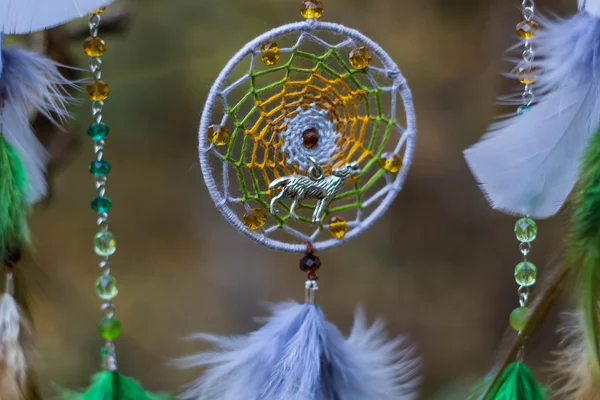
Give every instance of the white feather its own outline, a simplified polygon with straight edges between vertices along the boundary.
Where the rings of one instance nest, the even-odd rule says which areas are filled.
[[[245,336],[229,337],[201,334],[194,336],[216,345],[218,350],[191,356],[178,361],[181,367],[209,366],[208,371],[181,396],[186,399],[213,400],[315,400],[413,400],[416,396],[418,361],[414,358],[412,349],[402,349],[404,342],[400,339],[389,342],[385,338],[382,322],[378,322],[367,328],[364,314],[359,310],[351,336],[346,340],[334,326],[325,320],[319,308],[313,305],[300,305],[296,303],[285,303],[274,308],[274,313],[259,330]]]
[[[585,11],[597,17],[600,17],[600,0],[578,0],[579,5],[579,9],[581,10],[585,9]]]
[[[6,365],[17,374],[22,373],[26,370],[27,366],[26,358],[23,350],[19,343],[21,328],[23,321],[19,308],[14,299],[10,294],[3,294],[0,299],[0,363]]]
[[[465,151],[466,160],[493,208],[512,214],[543,218],[550,217],[558,212],[572,190],[577,180],[580,159],[590,136],[600,124],[600,20],[585,12],[567,20],[545,21],[544,28],[535,43],[540,60],[537,64],[542,72],[535,90],[544,95],[540,102],[520,116],[516,116],[493,125],[480,142]]]
[[[0,3],[0,32],[7,34],[24,34],[49,28],[63,24],[77,18],[82,17],[94,10],[112,3],[113,0],[2,0]]]

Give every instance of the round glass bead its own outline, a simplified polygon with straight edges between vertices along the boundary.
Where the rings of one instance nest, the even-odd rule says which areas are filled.
[[[90,165],[89,171],[96,177],[103,177],[107,175],[111,170],[111,167],[109,163],[104,160],[94,160]]]
[[[110,198],[98,196],[91,201],[91,206],[93,210],[99,213],[104,213],[109,211],[112,207],[112,201]]]
[[[515,331],[520,332],[525,328],[530,317],[532,313],[528,307],[519,307],[512,311],[509,319],[510,325]]]
[[[516,222],[514,230],[517,240],[524,242],[529,243],[535,240],[537,236],[537,224],[531,219],[526,217],[520,219]]]
[[[98,327],[98,331],[103,338],[107,340],[113,340],[119,337],[121,333],[121,323],[117,319],[105,317],[101,319]]]
[[[347,234],[348,228],[346,220],[342,218],[338,217],[332,217],[329,224],[329,231],[334,238],[338,239],[342,239]]]
[[[304,256],[300,261],[299,264],[301,271],[306,272],[315,272],[322,266],[321,261],[319,257],[313,254],[312,254]]]
[[[98,37],[88,37],[84,42],[83,48],[86,55],[93,57],[100,57],[105,53],[107,49],[106,44],[104,40]]]
[[[303,141],[303,146],[308,149],[313,149],[317,147],[319,140],[319,134],[317,130],[313,128],[309,128],[302,133]]]
[[[90,138],[94,140],[101,140],[108,136],[109,132],[109,128],[106,124],[102,123],[97,123],[90,125],[88,128],[87,133]]]
[[[521,66],[515,72],[521,84],[530,85],[536,82],[538,75],[539,68],[534,66]]]
[[[228,130],[226,127],[218,125],[211,125],[208,129],[207,137],[209,141],[218,146],[226,145],[229,141],[230,135]]]
[[[265,225],[267,220],[267,216],[266,211],[261,208],[253,208],[244,214],[243,218],[243,222],[246,227],[250,230],[257,230],[261,228]]]
[[[303,0],[301,6],[301,14],[303,18],[310,19],[318,19],[323,15],[324,11],[323,0]]]
[[[360,47],[351,51],[349,57],[349,61],[351,66],[357,70],[361,70],[367,68],[370,63],[372,58],[369,52],[366,47]]]
[[[281,55],[280,48],[277,43],[269,41],[266,42],[261,45],[261,58],[264,63],[269,66],[274,65],[279,61]]]
[[[522,21],[517,25],[516,29],[518,36],[525,40],[530,40],[536,37],[537,34],[540,29],[540,25],[536,22],[532,20],[527,21]]]
[[[536,284],[536,278],[537,270],[534,264],[527,261],[523,261],[516,266],[514,273],[515,279],[518,285],[527,287]]]
[[[517,110],[517,116],[520,116],[527,112],[531,107],[531,105],[521,105]]]
[[[116,251],[116,240],[114,236],[111,232],[107,231],[104,231],[97,233],[94,239],[94,249],[96,253],[100,256],[108,256],[113,255]]]
[[[403,164],[403,160],[399,155],[392,153],[383,153],[379,161],[380,167],[386,171],[391,173],[395,173],[399,172]]]
[[[89,99],[95,101],[100,101],[104,100],[108,97],[110,93],[110,89],[107,83],[101,80],[94,80],[87,85],[86,92]]]
[[[99,297],[104,300],[111,300],[115,298],[118,294],[117,283],[116,279],[112,276],[101,276],[96,282],[96,290]]]

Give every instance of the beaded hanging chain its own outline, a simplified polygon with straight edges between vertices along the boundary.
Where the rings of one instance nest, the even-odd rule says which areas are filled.
[[[93,123],[88,129],[88,134],[94,142],[95,159],[90,166],[90,171],[94,177],[97,196],[91,201],[91,207],[99,216],[97,222],[100,230],[94,238],[94,249],[96,254],[103,258],[99,265],[102,275],[96,282],[97,295],[104,301],[101,307],[102,317],[98,328],[101,336],[106,342],[102,352],[104,369],[112,372],[117,370],[115,347],[113,341],[120,335],[121,329],[120,323],[115,317],[115,307],[112,301],[118,293],[115,279],[111,274],[111,267],[110,256],[116,252],[116,243],[114,235],[109,231],[109,222],[108,213],[112,206],[112,201],[106,195],[107,176],[111,169],[110,164],[104,160],[105,139],[109,132],[108,126],[102,122],[104,102],[110,92],[109,86],[101,78],[102,56],[107,48],[104,40],[98,36],[98,30],[104,8],[93,11],[89,19],[90,36],[85,40],[84,51],[90,57],[89,64],[93,77],[86,90],[88,98],[93,101],[92,105]]]
[[[531,286],[535,285],[537,271],[535,265],[528,261],[527,257],[531,250],[531,243],[537,238],[537,224],[530,218],[526,216],[517,221],[515,225],[515,234],[520,243],[519,247],[524,260],[516,266],[514,274],[516,282],[519,286],[518,292],[520,307],[514,310],[510,316],[510,324],[512,328],[519,332],[524,328],[531,314],[527,304]],[[524,41],[524,50],[522,54],[522,63],[517,67],[516,74],[519,80],[524,86],[522,97],[523,104],[518,109],[517,114],[521,115],[531,107],[535,100],[535,96],[532,85],[535,83],[538,69],[534,64],[535,55],[532,42],[540,28],[538,23],[533,19],[535,15],[535,7],[534,0],[522,0],[522,11],[524,20],[517,25],[517,33]]]

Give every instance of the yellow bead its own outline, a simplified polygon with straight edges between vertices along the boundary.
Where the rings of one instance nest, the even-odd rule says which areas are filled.
[[[99,15],[100,14],[104,13],[104,12],[106,8],[107,7],[103,7],[96,9],[91,12],[91,14]]]
[[[226,127],[218,125],[211,125],[208,129],[207,137],[209,141],[218,146],[226,145],[229,141],[230,135],[228,130]]]
[[[333,217],[330,221],[329,227],[329,231],[334,238],[338,239],[342,239],[346,234],[348,230],[347,223],[345,219],[338,217]]]
[[[323,15],[324,11],[323,0],[303,0],[301,7],[301,14],[303,18],[310,19],[318,19]]]
[[[350,65],[354,68],[358,70],[365,69],[370,63],[372,58],[367,48],[363,47],[359,47],[351,51],[349,58]]]
[[[253,208],[244,214],[243,219],[243,223],[248,229],[253,231],[262,228],[266,223],[267,219],[267,215],[265,210],[260,208]]]
[[[536,22],[532,20],[528,21],[523,21],[518,24],[516,28],[518,36],[525,40],[530,40],[536,37],[537,34],[540,29],[540,25]]]
[[[280,51],[280,47],[276,43],[270,41],[264,42],[261,47],[261,58],[263,62],[267,65],[272,65],[276,64],[279,60],[281,55]]]
[[[391,173],[395,173],[399,172],[403,164],[403,160],[399,155],[391,153],[386,153],[381,156],[379,161],[380,167],[386,171]]]
[[[96,80],[89,83],[86,89],[87,96],[94,101],[100,101],[104,100],[108,97],[110,93],[110,89],[107,83],[101,80]]]
[[[516,74],[519,80],[523,84],[530,85],[536,82],[539,68],[534,66],[521,66],[516,70]]]
[[[101,56],[105,53],[107,49],[106,44],[104,40],[98,37],[88,37],[85,41],[83,46],[85,54],[91,57],[97,57]]]

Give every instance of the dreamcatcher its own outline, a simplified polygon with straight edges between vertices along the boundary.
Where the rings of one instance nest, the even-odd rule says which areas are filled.
[[[398,67],[381,47],[361,33],[338,24],[318,21],[324,11],[322,1],[303,1],[301,11],[304,21],[278,27],[249,42],[227,64],[213,85],[205,105],[199,133],[199,156],[205,182],[218,209],[235,228],[257,242],[271,249],[301,253],[300,267],[306,274],[306,304],[286,303],[274,307],[273,314],[259,330],[246,336],[232,338],[203,334],[197,336],[214,344],[220,350],[188,357],[181,362],[186,367],[206,365],[211,367],[184,395],[189,398],[211,399],[246,399],[409,399],[415,397],[417,361],[402,339],[386,342],[381,322],[368,326],[362,313],[358,312],[352,334],[346,339],[325,317],[315,302],[321,261],[315,253],[343,244],[362,233],[381,217],[401,190],[412,160],[416,131],[414,110],[410,91]]]
[[[598,399],[600,395],[600,325],[598,314],[598,297],[600,283],[598,246],[600,242],[600,136],[596,133],[600,127],[600,0],[579,0],[580,13],[569,19],[548,20],[535,15],[534,1],[523,0],[523,20],[516,29],[523,42],[523,57],[514,69],[514,75],[525,87],[514,100],[520,105],[516,113],[494,125],[481,141],[465,152],[466,159],[493,207],[521,217],[514,228],[525,260],[515,268],[515,277],[519,286],[520,305],[511,315],[510,322],[518,335],[507,358],[492,372],[477,399],[544,399],[547,395],[537,384],[524,362],[525,344],[528,338],[543,321],[560,288],[570,273],[576,271],[579,275],[578,294],[580,311],[564,332],[568,332],[566,340],[573,344],[562,352],[557,369],[563,384],[557,394],[569,399]],[[557,214],[575,187],[573,198],[574,218],[564,265],[556,272],[535,302],[528,306],[529,289],[537,280],[536,268],[527,258],[533,241],[537,235],[537,226],[532,218],[547,218]]]

